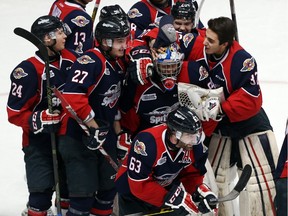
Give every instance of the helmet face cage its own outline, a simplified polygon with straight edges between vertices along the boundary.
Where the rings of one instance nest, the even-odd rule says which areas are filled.
[[[154,61],[154,66],[155,64],[157,74],[160,76],[161,81],[163,81],[167,79],[177,80],[177,77],[180,72],[183,62],[184,54],[179,52],[179,47],[177,43],[174,43],[167,47],[165,52],[163,53],[159,53],[157,58]]]

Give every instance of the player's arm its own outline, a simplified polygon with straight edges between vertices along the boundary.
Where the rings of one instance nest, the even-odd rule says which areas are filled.
[[[257,114],[262,106],[262,95],[259,84],[258,77],[257,65],[255,59],[251,56],[247,54],[243,49],[236,54],[232,61],[230,72],[231,86],[232,92],[221,105],[224,112],[232,122],[245,120]]]

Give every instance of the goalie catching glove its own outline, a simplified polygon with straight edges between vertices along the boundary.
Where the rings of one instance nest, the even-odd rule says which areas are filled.
[[[218,199],[217,197],[206,184],[201,184],[201,185],[197,187],[196,191],[194,192],[192,196],[194,201],[198,203],[199,201],[198,208],[201,213],[216,212],[217,212],[218,206]]]
[[[131,144],[131,135],[126,131],[121,131],[117,136],[117,156],[118,160],[122,161],[125,157]]]
[[[60,127],[61,115],[56,110],[55,112],[51,114],[48,109],[47,110],[37,111],[36,111],[30,116],[29,121],[30,128],[34,134],[43,133],[49,133],[56,132],[58,131]]]
[[[99,126],[98,128],[90,127],[89,130],[89,136],[87,135],[83,135],[82,140],[88,149],[92,150],[96,150],[100,148],[104,143],[106,139],[107,135],[109,131],[109,123],[105,122],[107,121],[100,120],[96,120],[96,121]]]
[[[127,71],[131,78],[131,79],[134,83],[143,85],[147,83],[149,83],[148,82],[147,78],[153,75],[153,63],[151,54],[149,49],[145,46],[139,46],[134,48],[130,51],[129,58],[130,56],[130,62],[127,68]]]
[[[174,185],[171,189],[167,194],[164,199],[165,205],[170,207],[173,209],[184,209],[187,213],[188,214],[196,215],[199,211],[197,206],[195,202],[193,201],[192,196],[188,193],[186,192],[184,187],[181,182],[180,186]]]

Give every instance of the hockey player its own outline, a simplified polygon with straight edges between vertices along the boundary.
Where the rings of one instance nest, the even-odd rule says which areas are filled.
[[[48,111],[45,66],[44,60],[39,51],[37,51],[34,56],[20,63],[13,71],[10,76],[11,82],[11,88],[7,104],[8,120],[17,126],[22,127],[23,133],[22,145],[24,154],[27,182],[29,194],[28,207],[28,216],[47,216],[47,210],[51,207],[51,200],[55,183],[54,179],[53,170],[52,153],[50,135],[51,132],[57,132],[60,126],[61,117],[59,100],[55,97],[52,98],[53,109],[55,112],[51,113]],[[57,18],[52,16],[40,16],[32,25],[31,32],[39,38],[47,47],[49,58],[50,85],[63,89],[69,69],[74,61],[76,60],[77,54],[65,49],[65,41],[70,32],[69,27]]]
[[[91,16],[87,13],[85,9],[86,5],[93,0],[56,0],[52,5],[50,9],[49,15],[52,15],[58,17],[69,26],[72,32],[67,38],[65,47],[76,51],[77,53],[81,54],[87,50],[93,47],[93,22]]]
[[[205,136],[202,130],[201,123],[196,114],[185,107],[180,107],[168,114],[167,124],[162,124],[145,130],[138,133],[134,139],[128,154],[116,176],[116,185],[119,196],[119,202],[120,216],[125,215],[139,213],[147,213],[159,210],[164,207],[171,207],[173,211],[172,215],[179,215],[196,214],[200,212],[204,213],[217,210],[217,198],[203,182],[203,176],[205,172],[205,162],[207,158],[207,150],[202,142]]]
[[[177,87],[177,77],[181,68],[183,60],[183,54],[179,52],[179,46],[175,43],[167,47],[165,52],[159,54],[157,58],[153,60],[153,64],[147,65],[153,71],[153,75],[148,79],[146,84],[142,85],[135,84],[132,79],[128,79],[128,83],[124,88],[121,100],[121,125],[129,131],[133,136],[141,130],[166,122],[167,114],[178,104]],[[145,46],[140,46],[131,50],[131,59],[141,59],[143,62],[145,57],[148,61],[152,60],[149,48]],[[131,76],[135,71],[131,71],[131,69],[136,70],[136,68],[130,67],[128,72]]]
[[[135,37],[137,37],[141,34],[142,34],[144,30],[150,29],[156,27],[158,27],[161,17],[163,16],[171,13],[171,8],[174,3],[178,1],[176,0],[140,0],[133,5],[128,12],[129,21],[131,24],[131,31],[135,31]],[[196,10],[198,9],[198,5],[196,0],[191,0],[195,6]]]
[[[113,127],[115,122],[118,109],[118,100],[120,96],[122,83],[125,75],[125,68],[117,60],[124,55],[129,28],[126,23],[115,17],[109,17],[99,22],[96,27],[95,32],[95,36],[97,40],[97,46],[87,51],[80,57],[75,62],[72,67],[64,90],[63,95],[71,105],[80,119],[82,119],[89,128],[90,136],[87,136],[82,129],[73,118],[64,118],[60,133],[59,142],[59,151],[65,163],[69,193],[70,203],[67,216],[75,216],[79,215],[83,216],[94,215],[112,215],[113,200],[116,193],[114,185],[114,180],[116,172],[97,149],[103,147],[115,162],[117,157],[117,151],[116,147],[117,137],[120,129]]]
[[[235,23],[229,18],[223,17],[208,20],[208,26],[203,43],[198,42],[194,44],[192,53],[190,43],[194,43],[187,37],[183,36],[181,47],[185,54],[189,54],[189,59],[195,60],[203,66],[197,72],[186,74],[186,82],[194,84],[209,90],[223,87],[225,100],[221,102],[217,102],[209,103],[209,97],[203,100],[205,93],[198,95],[198,99],[194,100],[194,105],[199,111],[198,115],[208,117],[210,129],[213,134],[205,141],[209,147],[209,159],[214,171],[219,190],[219,196],[227,194],[229,186],[233,182],[236,175],[236,166],[241,173],[241,168],[248,164],[252,166],[254,171],[245,191],[240,194],[240,215],[250,216],[261,215],[275,215],[274,199],[275,195],[275,185],[273,177],[278,156],[278,149],[273,131],[268,118],[262,106],[262,94],[259,86],[257,64],[255,58],[240,46],[238,42],[234,40],[235,34]],[[219,214],[229,216],[234,214],[233,206],[228,201],[219,206]],[[215,118],[213,110],[217,109],[223,118]],[[185,74],[179,73],[185,77]]]

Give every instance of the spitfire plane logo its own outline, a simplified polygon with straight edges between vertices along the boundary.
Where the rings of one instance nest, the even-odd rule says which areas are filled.
[[[16,79],[20,79],[27,76],[29,74],[25,73],[25,72],[22,68],[18,67],[20,68],[16,68],[13,72],[13,77]]]
[[[182,41],[183,39],[183,43],[186,48],[188,47],[189,43],[193,40],[194,36],[192,33],[189,33],[184,35]]]
[[[104,98],[102,103],[100,104],[103,106],[110,106],[108,107],[113,108],[117,103],[120,96],[121,90],[120,91],[121,87],[119,86],[121,86],[120,82],[116,85],[112,85],[104,94]]]
[[[83,16],[77,16],[77,17],[71,20],[76,26],[83,27],[87,25],[90,21]]]
[[[199,69],[199,81],[201,81],[208,77],[208,73],[205,67],[201,66]]]
[[[243,63],[243,66],[241,70],[239,71],[244,72],[252,71],[254,69],[255,65],[255,60],[252,56],[250,59],[246,59]]]
[[[140,140],[136,140],[135,144],[134,145],[134,152],[143,156],[147,156],[146,149],[146,147],[144,143],[139,141]]]
[[[77,57],[77,61],[81,64],[85,64],[94,63],[95,62],[91,57],[87,55],[84,55],[82,56],[78,58]]]
[[[129,10],[128,15],[128,17],[133,19],[134,18],[143,16],[139,11],[137,8],[131,8],[133,9]]]

